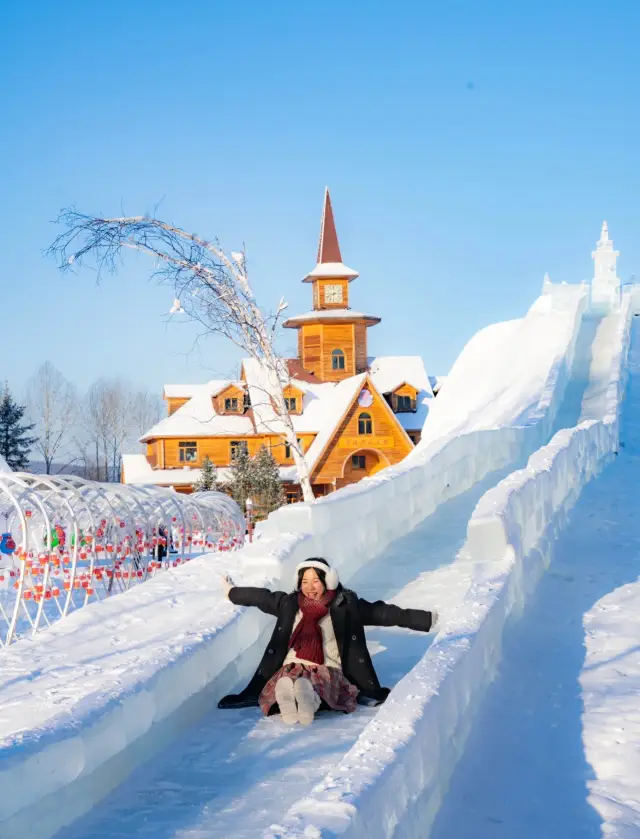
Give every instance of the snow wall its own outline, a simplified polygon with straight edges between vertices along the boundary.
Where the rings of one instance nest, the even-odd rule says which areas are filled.
[[[547,440],[570,375],[576,341],[587,302],[583,287],[554,286],[536,302],[513,335],[512,355],[518,352],[517,335],[523,334],[538,347],[536,376],[510,376],[510,398],[501,411],[501,428],[483,428],[481,398],[474,403],[474,430],[444,433],[445,425],[399,465],[309,505],[300,504],[280,509],[263,525],[257,542],[232,555],[204,557],[108,602],[80,611],[30,641],[19,641],[7,652],[0,680],[0,747],[4,751],[0,775],[0,818],[3,839],[27,835],[32,839],[45,839],[89,810],[134,768],[205,711],[223,694],[254,671],[270,620],[256,611],[233,606],[220,593],[219,574],[229,571],[242,584],[290,587],[294,565],[311,554],[330,557],[347,583],[352,574],[449,499],[465,491],[489,473],[523,459]],[[478,374],[473,350],[499,325],[476,337],[462,355],[447,384]],[[419,680],[450,670],[452,647],[448,645],[443,659],[421,664],[405,678]],[[399,704],[422,708],[422,699],[408,699],[403,680],[396,689],[403,698],[392,702],[381,724],[377,715],[362,737],[377,738],[379,727]],[[496,357],[496,369],[487,369],[485,407],[492,410],[503,372]],[[431,725],[448,725],[431,712]],[[431,744],[441,742],[434,728]]]
[[[417,665],[395,687],[392,694],[346,755],[311,795],[293,804],[276,834],[266,830],[262,839],[290,839],[310,835],[327,837],[389,839],[398,833],[407,839],[427,839],[456,764],[464,748],[475,712],[489,683],[494,679],[501,656],[502,637],[507,621],[517,617],[551,559],[553,542],[586,483],[599,473],[617,452],[621,403],[624,391],[632,307],[630,294],[625,295],[620,312],[604,316],[594,340],[593,375],[584,399],[588,415],[600,405],[600,419],[589,419],[572,428],[562,430],[531,456],[526,467],[512,473],[482,497],[469,521],[465,554],[475,565],[473,581],[463,603]]]

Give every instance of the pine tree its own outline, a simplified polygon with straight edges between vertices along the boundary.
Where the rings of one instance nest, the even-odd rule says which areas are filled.
[[[19,470],[24,470],[28,469],[29,460],[28,456],[32,446],[37,442],[37,438],[28,436],[29,432],[33,430],[34,424],[21,424],[26,408],[17,404],[13,399],[7,382],[0,400],[0,453],[12,469]]]
[[[252,489],[257,512],[260,517],[265,517],[271,512],[283,505],[285,501],[283,486],[279,476],[279,470],[272,453],[263,445],[252,461],[251,477]]]
[[[202,464],[200,476],[194,484],[194,492],[212,491],[217,489],[217,469],[208,456],[205,456]]]
[[[225,489],[238,504],[244,512],[246,505],[246,501],[253,491],[252,484],[252,463],[247,450],[246,446],[240,446],[233,455],[230,467],[230,477]]]

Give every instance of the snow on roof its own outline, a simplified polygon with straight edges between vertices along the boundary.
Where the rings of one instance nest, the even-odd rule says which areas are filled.
[[[358,277],[359,273],[353,269],[348,267],[341,262],[325,262],[323,263],[318,263],[312,271],[306,275],[303,281],[311,281],[317,278],[326,278],[347,279],[352,280]]]
[[[212,380],[204,384],[188,384],[182,385],[168,384],[164,385],[164,396],[166,399],[171,398],[190,398],[203,389],[205,389],[212,395],[220,390],[225,386],[231,383],[230,380]]]
[[[410,384],[419,391],[424,391],[430,395],[432,394],[431,384],[426,372],[422,358],[418,356],[380,356],[367,359],[372,380],[376,388],[382,393],[391,392],[404,383]]]
[[[191,399],[179,408],[170,416],[163,419],[142,436],[141,442],[158,437],[186,437],[233,434],[243,435],[252,434],[254,430],[251,415],[221,415],[216,413],[209,384],[200,387]]]
[[[329,319],[333,319],[338,320],[343,319],[352,320],[361,318],[370,320],[376,323],[380,322],[381,318],[373,315],[359,312],[348,309],[326,309],[322,310],[313,310],[290,318],[283,324],[286,326],[291,323],[308,320]]]
[[[334,386],[330,398],[326,400],[325,411],[325,419],[312,444],[306,453],[306,459],[309,470],[314,469],[325,447],[334,433],[337,425],[342,418],[367,377],[366,373],[344,379]]]
[[[266,370],[256,359],[243,359],[243,369],[252,409],[251,414],[237,415],[220,415],[215,412],[212,395],[230,384],[243,385],[226,380],[212,382],[195,387],[193,397],[170,416],[161,420],[141,438],[143,442],[158,437],[196,437],[212,435],[276,435],[285,433],[285,425],[275,412],[269,395],[270,389]],[[290,375],[289,366],[284,366],[279,377],[283,386],[292,385],[302,392],[302,413],[291,417],[296,434],[317,434],[316,438],[307,452],[308,465],[312,469],[367,374],[360,374],[336,383],[319,383],[305,381]],[[399,424],[406,430],[421,430],[428,414],[433,394],[422,360],[419,356],[389,356],[369,358],[371,382],[380,393],[385,393],[406,382],[418,389],[417,411],[397,414]]]

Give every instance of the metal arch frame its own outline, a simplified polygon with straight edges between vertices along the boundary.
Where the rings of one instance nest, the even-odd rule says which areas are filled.
[[[17,546],[13,554],[1,555],[0,577],[8,570],[8,586],[0,581],[0,628],[5,622],[8,628],[4,640],[0,632],[0,648],[8,645],[26,632],[34,635],[53,620],[64,619],[70,611],[100,599],[98,579],[104,583],[106,596],[145,580],[161,569],[211,551],[238,549],[244,542],[245,522],[242,510],[232,499],[222,493],[206,492],[184,495],[167,488],[144,485],[101,484],[73,475],[55,476],[8,472],[0,474],[0,504],[4,503],[7,528],[19,526],[22,539],[13,536]],[[166,562],[162,566],[154,559],[161,526],[167,530]],[[62,527],[65,537],[54,549],[53,528]],[[172,540],[183,555],[171,563],[169,556]],[[112,545],[111,551],[103,553],[97,534],[102,526],[105,545]],[[28,602],[33,597],[38,606],[34,617],[29,609]],[[79,588],[84,589],[81,603],[74,597]],[[26,618],[24,630],[19,624],[22,609]],[[57,614],[46,607],[53,600]],[[57,600],[64,588],[64,604]],[[58,588],[57,579],[65,580]]]

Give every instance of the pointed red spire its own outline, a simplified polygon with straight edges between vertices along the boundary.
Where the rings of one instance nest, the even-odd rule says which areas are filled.
[[[341,263],[342,261],[335,224],[333,212],[328,187],[325,188],[323,211],[322,216],[317,260],[318,264],[323,263]]]

